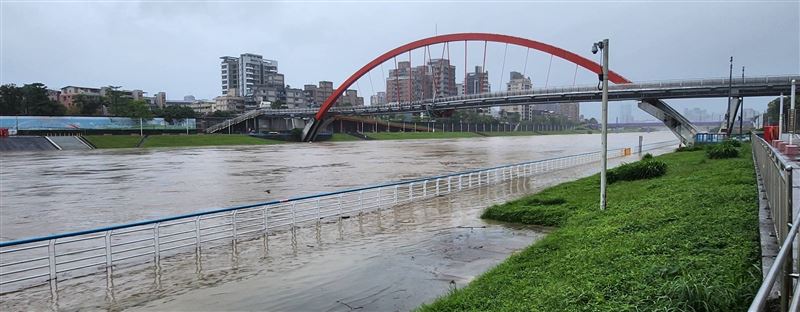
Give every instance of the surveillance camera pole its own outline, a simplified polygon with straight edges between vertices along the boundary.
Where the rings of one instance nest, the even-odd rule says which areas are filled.
[[[602,121],[601,138],[602,142],[601,173],[601,210],[605,210],[607,205],[607,196],[606,192],[607,186],[607,142],[608,106],[608,86],[609,54],[609,40],[604,38],[602,48],[603,63],[602,70],[603,75],[602,88]]]

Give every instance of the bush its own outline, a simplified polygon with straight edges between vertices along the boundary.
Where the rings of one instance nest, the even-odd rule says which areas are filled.
[[[653,178],[663,176],[667,170],[667,165],[662,161],[650,159],[622,165],[609,171],[607,175],[607,179],[609,183],[613,183],[617,181],[628,181]]]
[[[695,144],[693,145],[677,147],[676,152],[687,152],[703,150],[704,149],[703,146]]]
[[[735,158],[739,156],[739,150],[735,146],[731,144],[727,144],[723,143],[723,144],[714,145],[706,151],[706,154],[709,159],[718,159],[731,158]]]
[[[737,140],[731,139],[725,139],[722,143],[722,145],[727,145],[735,147],[739,147],[741,146],[741,142]]]
[[[647,153],[643,155],[641,159],[644,160],[649,160],[653,159],[653,155],[649,153]]]

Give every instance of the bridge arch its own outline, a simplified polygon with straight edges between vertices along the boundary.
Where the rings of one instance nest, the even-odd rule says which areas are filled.
[[[571,52],[548,44],[528,39],[507,35],[488,33],[456,33],[431,37],[418,40],[393,49],[379,56],[361,68],[344,81],[323,103],[315,116],[316,121],[321,122],[339,97],[360,78],[390,59],[413,50],[435,44],[465,41],[480,41],[504,43],[521,46],[540,51],[553,55],[573,63],[597,74],[602,73],[602,66],[593,61]],[[632,82],[613,71],[609,71],[609,81],[617,84]]]

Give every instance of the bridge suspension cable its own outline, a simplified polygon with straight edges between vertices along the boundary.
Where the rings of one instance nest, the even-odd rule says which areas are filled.
[[[553,56],[551,53],[550,58],[548,68],[546,76],[545,88],[547,88],[549,82],[549,78],[552,64]]]
[[[503,81],[505,64],[506,63],[506,59],[508,47],[508,43],[505,44],[504,55],[501,69],[500,76],[500,82],[498,86],[497,85],[498,90],[502,90]]]
[[[529,76],[528,75],[527,71],[528,59],[530,48],[526,48],[526,54],[525,61],[523,69],[523,73],[525,76]]]
[[[576,64],[574,73],[572,86],[574,87],[576,83],[577,74],[578,70],[578,65]]]

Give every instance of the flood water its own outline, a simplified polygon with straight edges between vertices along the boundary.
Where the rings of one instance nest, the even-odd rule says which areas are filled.
[[[116,270],[112,276],[97,276],[61,281],[55,297],[47,285],[0,296],[0,310],[70,310],[93,309],[122,310],[229,310],[346,311],[354,309],[389,311],[412,309],[466,283],[520,249],[546,235],[547,229],[487,222],[478,217],[491,204],[507,201],[558,183],[596,172],[596,163],[531,178],[459,192],[353,218],[276,233],[267,240],[242,241],[234,247],[218,247],[184,257],[163,260],[158,268],[151,265]],[[23,153],[3,154],[0,175],[0,235],[3,241],[160,217],[213,208],[271,200],[352,187],[599,150],[599,135],[530,136],[445,140],[373,141],[235,147]],[[612,134],[609,138],[610,147],[635,147],[641,134],[646,144],[677,139],[669,132]],[[634,160],[617,158],[612,163]]]

